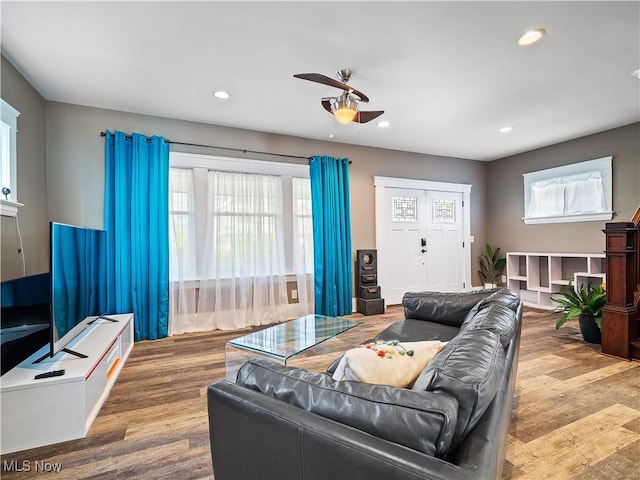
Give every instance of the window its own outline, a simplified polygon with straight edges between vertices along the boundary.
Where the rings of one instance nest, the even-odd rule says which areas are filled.
[[[417,213],[417,198],[413,197],[392,197],[392,222],[418,222]]]
[[[193,177],[193,170],[171,168],[169,180],[169,220],[170,258],[170,272],[175,276],[181,278],[195,279],[197,275],[196,268],[196,255],[190,255],[189,252],[195,252],[195,209],[193,195],[194,190]]]
[[[433,223],[435,224],[456,223],[455,212],[455,201],[451,200],[443,200],[434,198],[432,207],[433,217]]]
[[[612,219],[612,156],[597,159],[530,173],[524,174],[524,199],[525,211],[524,222],[528,224],[608,220]]]
[[[294,165],[276,162],[264,162],[171,152],[170,160],[169,205],[170,285],[170,334],[216,329],[233,329],[278,322],[313,312],[313,243],[309,170],[308,165]]]
[[[215,247],[211,249],[213,256],[206,260],[210,267],[210,278],[250,277],[277,274],[285,274],[284,249],[284,217],[282,201],[282,180],[280,176],[245,173],[208,171],[209,202],[208,211],[213,228],[209,230],[210,236],[207,242],[215,242]]]
[[[272,253],[281,248],[284,258],[283,273],[290,275],[299,272],[313,273],[313,239],[310,182],[307,165],[299,165],[189,154],[172,152],[169,189],[170,241],[173,254],[169,275],[197,280],[203,274],[202,267],[208,220],[212,221],[218,234],[217,275],[223,277],[235,275],[231,269],[232,259],[238,260],[241,248],[255,251],[255,261],[244,273],[248,275],[263,274],[277,267]]]
[[[311,190],[309,178],[292,177],[293,197],[293,225],[292,238],[295,243],[292,251],[296,254],[292,257],[294,261],[293,272],[301,272],[312,274],[314,263],[312,213],[311,206]]]
[[[1,110],[0,121],[0,188],[5,188],[9,189],[9,193],[0,195],[1,214],[5,216],[15,216],[17,213],[17,208],[22,205],[18,203],[16,153],[17,119],[20,113],[2,99],[0,99],[0,106]]]

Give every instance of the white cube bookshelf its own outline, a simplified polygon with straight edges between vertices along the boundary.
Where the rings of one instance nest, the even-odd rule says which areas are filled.
[[[525,252],[508,252],[506,256],[507,260],[507,286],[514,292],[519,295],[525,305],[546,310],[553,309],[556,305],[552,300],[564,287],[568,286],[570,282],[578,288],[583,285],[589,284],[594,285],[605,282],[605,253],[547,253]]]

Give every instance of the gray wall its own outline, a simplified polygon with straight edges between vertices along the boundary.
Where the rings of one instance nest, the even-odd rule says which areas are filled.
[[[486,164],[467,160],[416,154],[290,137],[176,120],[45,101],[14,68],[6,59],[2,56],[2,96],[23,113],[19,120],[18,151],[18,167],[20,200],[26,204],[19,214],[27,255],[27,275],[48,270],[48,220],[99,228],[103,226],[104,164],[104,140],[98,133],[106,129],[161,135],[176,141],[216,145],[251,150],[306,156],[321,154],[348,157],[353,161],[351,172],[353,250],[375,247],[374,200],[373,176],[377,175],[472,184],[471,228],[478,246],[484,243],[484,216],[486,198],[485,177]],[[12,219],[2,218],[2,279],[14,278],[20,274],[15,238],[15,224]],[[306,164],[304,159],[281,159],[254,155],[253,158]],[[200,153],[229,154],[222,150],[189,149]],[[472,258],[477,258],[478,252],[472,248]]]
[[[104,139],[98,134],[105,129],[160,135],[175,141],[304,156],[320,154],[347,157],[353,162],[350,172],[351,188],[352,242],[355,257],[355,249],[375,248],[375,225],[373,179],[375,175],[472,184],[471,234],[476,238],[476,245],[483,245],[485,234],[483,226],[486,197],[484,162],[417,154],[291,137],[204,124],[52,102],[47,102],[46,115],[47,147],[48,210],[49,220],[99,228],[103,226],[104,164]],[[226,155],[231,153],[222,150],[192,149],[188,151]],[[303,159],[278,159],[285,162],[308,163]],[[261,157],[255,155],[251,158],[274,160],[274,157]],[[472,258],[476,259],[478,252],[472,248]]]
[[[640,123],[636,123],[491,162],[487,168],[488,208],[486,215],[487,235],[490,242],[501,247],[504,252],[511,251],[555,252],[560,253],[572,252],[583,253],[602,252],[605,247],[605,238],[602,232],[605,222],[599,221],[535,225],[525,225],[522,220],[524,213],[523,173],[565,165],[612,155],[613,159],[613,208],[615,215],[612,221],[628,221],[640,203]]]
[[[20,112],[18,119],[17,150],[18,201],[25,206],[20,208],[17,219],[22,236],[26,270],[27,275],[49,271],[49,237],[46,204],[45,117],[46,101],[15,69],[5,58],[1,56],[0,96]],[[2,281],[22,276],[22,258],[18,252],[16,219],[8,217],[1,217],[0,222],[1,267],[0,274]]]
[[[351,169],[351,205],[353,250],[375,247],[375,225],[373,175],[472,184],[471,233],[476,238],[472,250],[473,284],[480,284],[475,272],[481,247],[488,241],[506,251],[592,252],[604,249],[603,222],[593,222],[547,225],[523,225],[521,218],[523,214],[523,173],[613,154],[613,184],[615,220],[627,220],[640,203],[640,124],[634,124],[488,163],[340,144],[128,113],[45,101],[2,56],[1,96],[20,111],[18,141],[19,200],[25,204],[19,214],[27,261],[27,275],[48,271],[48,220],[99,228],[103,226],[104,166],[104,140],[98,133],[106,129],[161,135],[175,141],[218,145],[235,148],[305,156],[320,154],[349,157],[353,162]],[[14,220],[2,217],[2,280],[21,275],[21,264],[17,249]],[[307,163],[303,160],[255,156],[251,158],[298,163]],[[196,152],[226,155],[226,150],[189,149]]]

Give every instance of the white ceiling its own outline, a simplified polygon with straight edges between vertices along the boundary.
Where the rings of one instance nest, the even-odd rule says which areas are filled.
[[[354,144],[487,161],[623,125],[640,121],[640,80],[629,73],[640,68],[640,2],[612,2],[220,2],[2,2],[2,53],[47,100],[90,106],[324,140]],[[333,77],[340,68],[350,68],[355,72],[350,84],[368,95],[372,102],[360,105],[362,110],[386,110],[382,118],[392,123],[386,130],[376,127],[377,119],[367,124],[341,126],[320,105],[321,97],[338,95],[338,89],[294,78],[292,74],[315,72]],[[515,39],[528,28],[543,27],[548,33],[540,43],[520,48]],[[231,92],[232,98],[226,101],[217,100],[211,93],[219,88]],[[499,134],[499,127],[513,125],[512,133]]]

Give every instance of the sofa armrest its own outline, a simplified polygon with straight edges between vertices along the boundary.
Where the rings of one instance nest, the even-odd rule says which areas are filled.
[[[483,473],[472,467],[462,468],[437,458],[377,437],[230,382],[220,381],[208,387],[208,404],[212,459],[216,480],[242,479],[253,478],[281,480],[289,479],[324,480],[331,478],[343,478],[369,480],[373,478],[390,478],[446,480],[484,478]]]
[[[516,333],[506,349],[506,370],[500,387],[490,407],[477,425],[467,436],[456,457],[453,461],[462,468],[467,469],[471,467],[483,472],[486,478],[501,478],[509,435],[509,431],[517,374],[521,335],[522,313],[523,307],[520,302],[516,310]]]

